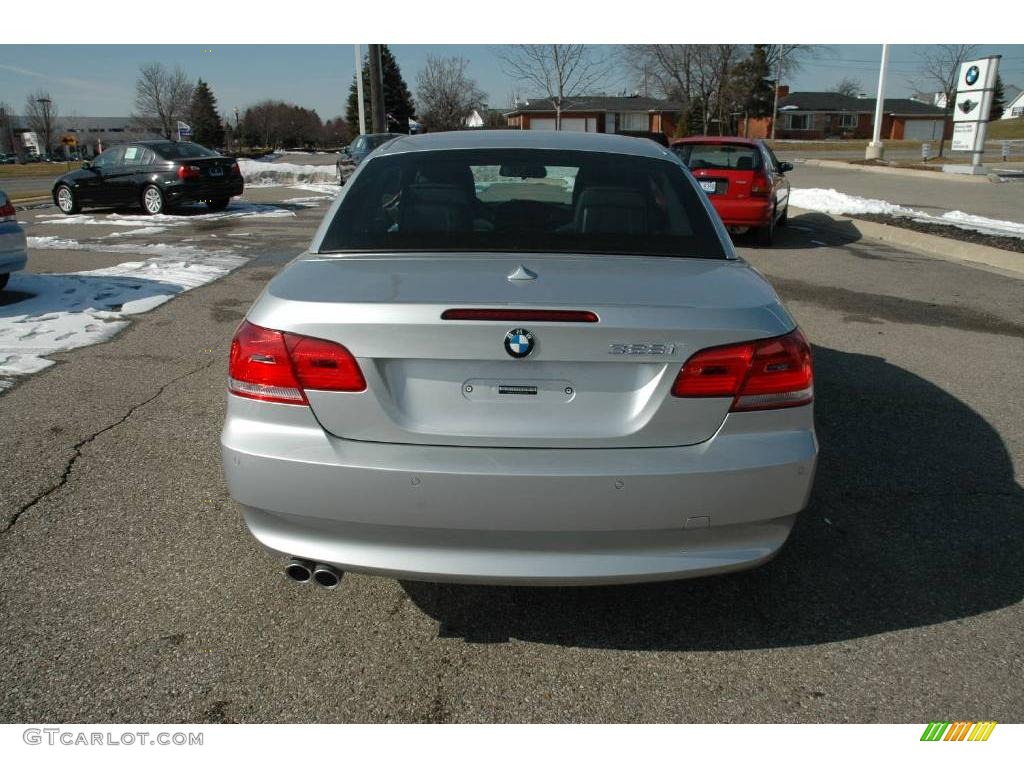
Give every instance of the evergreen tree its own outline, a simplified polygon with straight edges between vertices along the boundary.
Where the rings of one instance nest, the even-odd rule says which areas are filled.
[[[388,121],[387,131],[404,133],[408,132],[408,119],[415,115],[411,94],[394,57],[387,45],[381,45],[381,63],[385,108],[385,112],[393,118]],[[356,80],[353,76],[346,108],[346,121],[352,128],[353,135],[358,133],[358,101]],[[364,105],[367,131],[371,130],[370,88],[369,81],[369,65],[368,56],[364,56],[362,71],[364,95]]]
[[[993,99],[988,120],[993,121],[1001,119],[1006,106],[1005,101],[1005,93],[1001,76],[997,74],[996,82],[994,86]]]
[[[208,84],[200,79],[193,92],[190,110],[190,122],[193,133],[193,141],[208,147],[221,147],[224,143],[224,130],[223,123],[217,111],[216,100]]]

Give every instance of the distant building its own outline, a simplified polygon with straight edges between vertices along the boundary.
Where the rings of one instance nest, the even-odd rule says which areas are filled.
[[[663,133],[670,136],[674,133],[680,110],[678,103],[666,100],[637,96],[581,96],[566,99],[562,109],[561,130],[585,132],[614,133],[629,131]],[[521,102],[512,110],[504,113],[508,127],[526,130],[555,130],[556,112],[552,99],[540,98]]]
[[[1004,90],[1005,102],[1005,107],[1001,119],[1018,119],[1024,117],[1024,92],[1013,86],[1006,86]]]
[[[830,139],[863,139],[872,137],[876,101],[874,97],[854,97],[832,92],[789,92],[788,87],[779,86],[778,122],[774,137],[781,139],[825,140]],[[885,140],[938,140],[952,135],[952,118],[945,119],[943,108],[914,99],[884,99],[881,135]],[[746,120],[746,136],[763,138],[771,135],[771,117]]]
[[[78,152],[83,156],[90,157],[111,146],[132,141],[163,138],[160,134],[152,132],[142,127],[132,117],[94,117],[58,116],[55,121],[54,142],[67,133],[74,134],[78,143]],[[45,155],[45,149],[41,145],[41,138],[32,130],[26,116],[11,115],[11,132],[14,138],[14,152],[21,154],[32,152]],[[49,150],[59,157],[63,150],[59,145]]]

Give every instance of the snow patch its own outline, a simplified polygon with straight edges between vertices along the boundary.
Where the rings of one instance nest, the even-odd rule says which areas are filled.
[[[925,223],[953,226],[990,235],[1024,238],[1024,223],[989,218],[957,211],[951,211],[937,216],[886,201],[849,195],[833,189],[791,189],[789,203],[795,207],[836,215],[879,214],[906,217]]]
[[[108,340],[128,324],[127,316],[147,312],[183,292],[218,279],[245,263],[246,259],[228,251],[206,252],[179,247],[172,253],[150,246],[157,255],[103,269],[61,274],[12,273],[8,290],[31,294],[31,298],[8,306],[0,320],[0,392],[13,384],[9,377],[37,372],[53,364],[48,355]],[[120,246],[107,246],[100,250],[117,250]],[[53,238],[29,238],[33,240],[57,240]]]
[[[337,185],[338,179],[336,167],[332,165],[301,165],[290,163],[271,163],[255,160],[239,159],[238,163],[246,184],[266,186],[304,184],[308,183]],[[346,170],[343,166],[343,172],[347,176]]]
[[[926,216],[921,212],[882,200],[859,197],[840,192],[834,189],[794,189],[790,191],[789,203],[795,207],[837,215],[874,214]]]

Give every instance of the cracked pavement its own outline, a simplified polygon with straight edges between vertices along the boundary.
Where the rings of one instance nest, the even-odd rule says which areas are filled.
[[[1019,396],[1024,359],[1022,281],[839,234],[789,228],[770,251],[740,241],[743,255],[771,278],[815,346],[821,462],[813,499],[779,558],[754,572],[676,583],[588,589],[497,588],[414,583],[348,574],[334,592],[288,583],[279,560],[260,550],[230,505],[221,473],[218,445],[229,342],[236,323],[271,275],[306,244],[323,210],[309,209],[292,220],[269,222],[245,268],[141,316],[110,342],[61,354],[56,365],[0,396],[3,437],[0,468],[0,720],[76,722],[410,722],[549,721],[926,722],[937,717],[1020,721],[1024,716],[1023,610],[1024,492],[1024,404]],[[218,234],[255,230],[251,223],[229,223]],[[266,198],[302,193],[264,190]]]

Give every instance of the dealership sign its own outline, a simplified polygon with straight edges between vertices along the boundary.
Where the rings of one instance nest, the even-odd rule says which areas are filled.
[[[982,152],[984,147],[986,127],[991,109],[1000,56],[992,56],[963,63],[960,68],[957,90],[953,108],[954,125],[952,143],[952,150],[957,151]]]

